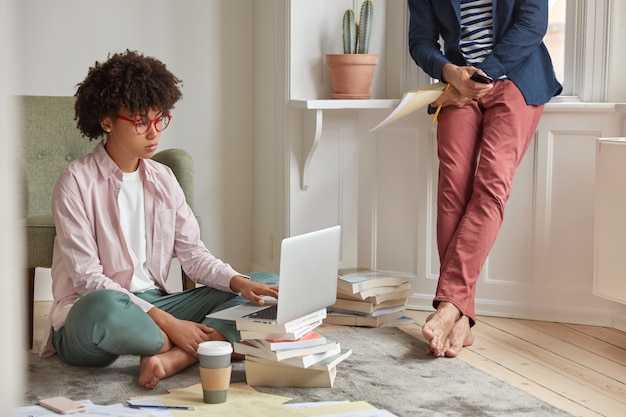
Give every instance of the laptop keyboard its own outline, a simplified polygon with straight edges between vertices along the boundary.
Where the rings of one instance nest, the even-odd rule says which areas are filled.
[[[243,317],[249,318],[253,318],[271,320],[275,320],[277,316],[277,304],[274,304],[268,307],[246,315]]]

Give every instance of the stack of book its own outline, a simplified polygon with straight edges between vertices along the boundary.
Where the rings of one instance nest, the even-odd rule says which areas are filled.
[[[323,322],[327,324],[332,324],[369,327],[377,327],[401,317],[406,308],[406,304],[413,291],[411,284],[403,276],[381,272],[361,269],[345,269],[339,271],[337,290],[337,299],[335,304],[329,307],[327,316]]]
[[[308,387],[332,387],[337,373],[337,365],[351,355],[352,351],[341,347],[339,343],[330,340],[318,333],[316,329],[327,315],[325,308],[283,324],[270,324],[247,321],[236,321],[242,340],[234,343],[234,352],[245,355],[246,384],[253,386]]]

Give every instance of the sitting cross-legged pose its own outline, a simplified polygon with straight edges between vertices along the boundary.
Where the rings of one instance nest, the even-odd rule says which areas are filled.
[[[278,297],[277,275],[269,272],[241,274],[212,254],[201,241],[199,225],[176,178],[169,168],[150,159],[157,149],[161,133],[171,122],[170,112],[182,95],[178,85],[181,81],[158,60],[133,51],[113,54],[103,63],[96,62],[76,91],[75,113],[78,128],[89,140],[103,138],[89,154],[70,163],[61,174],[53,191],[52,206],[56,232],[53,254],[52,277],[53,302],[46,327],[41,358],[57,353],[64,362],[78,366],[106,366],[122,355],[140,355],[138,383],[150,390],[162,379],[174,375],[198,360],[196,351],[200,342],[211,340],[236,341],[240,337],[234,322],[206,319],[206,314],[248,301],[263,304],[262,296]],[[174,253],[186,274],[201,286],[182,292],[171,293],[165,285]]]
[[[515,172],[531,141],[546,102],[563,90],[555,76],[550,56],[543,42],[548,22],[548,0],[409,0],[410,19],[409,32],[410,52],[416,64],[432,77],[447,82],[449,87],[431,106],[443,106],[438,117],[437,138],[439,165],[437,207],[437,242],[441,266],[438,284],[433,304],[436,310],[427,320],[422,331],[429,344],[428,351],[437,356],[456,357],[463,347],[474,343],[471,328],[475,323],[475,293],[478,277],[500,229]]]

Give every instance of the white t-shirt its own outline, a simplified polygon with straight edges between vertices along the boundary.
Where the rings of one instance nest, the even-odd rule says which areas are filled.
[[[124,173],[122,185],[118,198],[118,205],[120,213],[120,221],[123,233],[130,251],[135,255],[136,261],[130,291],[135,293],[145,291],[156,287],[153,278],[148,270],[146,262],[146,244],[145,221],[144,195],[143,184],[138,170],[132,173]]]

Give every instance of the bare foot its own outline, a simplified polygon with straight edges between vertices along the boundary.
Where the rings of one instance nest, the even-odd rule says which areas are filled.
[[[448,337],[446,342],[447,348],[445,351],[445,357],[455,357],[459,354],[463,347],[473,345],[474,339],[469,322],[469,318],[467,316],[463,316],[458,320],[457,320]]]
[[[168,350],[163,349],[155,355],[141,357],[140,362],[140,371],[138,381],[140,385],[148,389],[154,389],[160,380],[176,374],[198,361],[196,356],[188,353],[181,348],[175,345]],[[209,334],[207,340],[227,340],[220,332],[214,332]]]
[[[140,385],[148,389],[152,389],[155,388],[159,381],[167,376],[164,365],[161,360],[160,355],[156,355],[152,356],[148,356],[140,358],[140,373],[138,381]]]
[[[169,351],[152,356],[142,357],[140,361],[140,371],[138,383],[148,389],[154,389],[160,380],[171,376],[178,373],[197,361],[197,358],[178,347],[174,347]]]
[[[457,321],[461,316],[460,311],[452,304],[448,302],[441,302],[438,306],[437,311],[432,314],[427,318],[426,322],[422,328],[422,334],[429,343],[428,352],[440,357],[445,356],[446,351],[450,347],[449,336]]]

